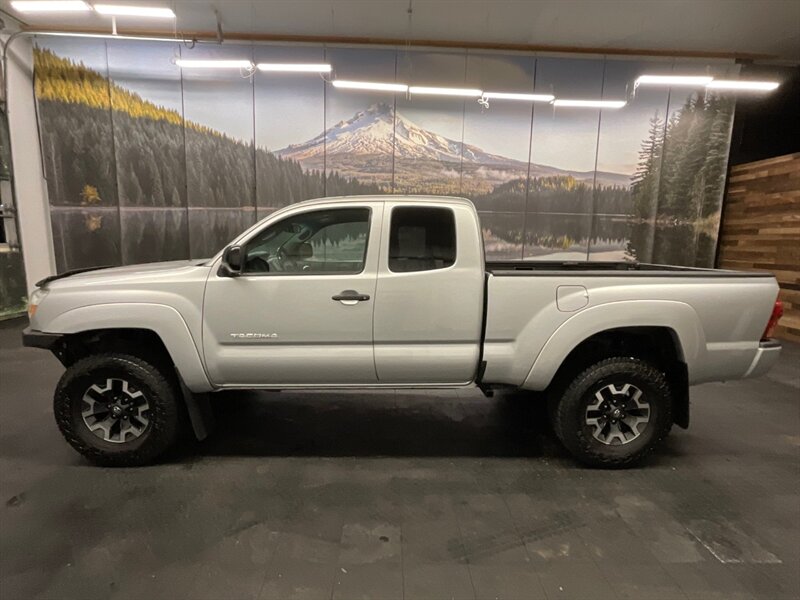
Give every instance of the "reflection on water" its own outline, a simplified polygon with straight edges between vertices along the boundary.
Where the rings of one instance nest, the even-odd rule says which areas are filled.
[[[504,213],[480,212],[479,216],[483,233],[485,253],[488,260],[519,260],[522,255],[522,233],[526,226],[524,213]]]
[[[525,235],[525,245],[522,259],[529,260],[541,259],[558,260],[586,260],[589,246],[589,239],[591,227],[591,215],[580,214],[529,213]]]
[[[713,267],[716,251],[716,240],[705,231],[690,224],[681,224],[679,225],[659,225],[654,228],[653,254],[650,262],[662,264],[678,264],[699,267]]]
[[[120,211],[122,264],[133,264],[189,258],[188,222],[187,211],[183,208],[160,210],[145,209],[141,210],[124,208]]]
[[[661,222],[646,222],[623,215],[598,215],[547,213],[502,213],[480,212],[487,260],[582,260],[611,261],[628,260],[685,266],[713,267],[716,249],[716,237],[705,228],[692,224]]]
[[[189,226],[190,258],[196,258],[211,257],[248,227],[254,223],[255,217],[255,211],[243,209],[225,209],[189,208]]]
[[[101,265],[121,265],[121,254],[119,245],[120,231],[119,210],[115,207],[87,207],[51,210],[51,218],[56,266],[59,273],[69,269],[83,268]]]

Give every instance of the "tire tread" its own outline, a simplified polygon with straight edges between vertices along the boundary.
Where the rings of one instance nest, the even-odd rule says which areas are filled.
[[[63,436],[72,447],[92,462],[101,466],[124,467],[142,466],[150,463],[174,444],[178,436],[179,423],[178,414],[178,392],[168,376],[153,365],[139,357],[122,353],[110,352],[91,355],[79,360],[69,367],[58,382],[54,397],[54,414],[56,422]],[[85,376],[96,370],[105,368],[120,368],[132,373],[149,387],[156,397],[151,399],[151,431],[143,444],[132,450],[108,451],[90,445],[80,437],[73,427],[72,406],[68,388],[77,379]]]
[[[622,468],[630,466],[642,460],[656,448],[670,432],[672,424],[672,406],[670,389],[665,374],[648,362],[630,357],[618,356],[604,359],[588,367],[575,377],[558,398],[551,410],[551,416],[555,433],[563,445],[580,461],[590,466],[604,468]],[[667,399],[658,407],[662,413],[659,420],[661,425],[653,423],[658,428],[651,442],[639,450],[628,455],[613,456],[594,450],[591,441],[585,437],[582,426],[575,429],[575,423],[570,422],[569,413],[575,409],[575,403],[580,403],[587,389],[597,380],[620,373],[621,368],[638,377],[647,380],[658,396]]]

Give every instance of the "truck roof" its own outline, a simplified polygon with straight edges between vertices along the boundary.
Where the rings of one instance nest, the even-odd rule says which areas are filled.
[[[427,195],[397,194],[370,194],[368,195],[358,195],[338,196],[324,197],[307,200],[301,202],[293,203],[292,207],[327,203],[332,201],[339,202],[348,202],[369,200],[371,201],[406,200],[446,202],[453,204],[459,204],[473,206],[472,202],[468,199],[460,197],[447,196]]]

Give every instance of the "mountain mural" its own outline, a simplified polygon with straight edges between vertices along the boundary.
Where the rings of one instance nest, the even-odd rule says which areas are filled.
[[[538,162],[530,164],[447,136],[414,122],[390,103],[365,104],[349,118],[324,129],[312,139],[276,150],[266,147],[272,135],[268,126],[242,139],[232,134],[242,117],[249,121],[249,103],[272,119],[289,120],[307,118],[306,109],[287,106],[293,92],[308,93],[288,79],[280,83],[288,88],[273,98],[273,86],[255,86],[243,110],[232,110],[225,79],[206,81],[203,94],[179,80],[161,81],[139,62],[107,47],[50,38],[38,41],[34,53],[35,84],[43,163],[46,174],[57,270],[212,255],[241,230],[273,210],[311,197],[388,192],[461,195],[471,199],[479,211],[487,256],[493,259],[636,260],[700,266],[713,265],[734,102],[706,93],[676,94],[651,102],[649,112],[621,112],[598,132],[596,123],[575,128],[563,112],[538,138],[522,116],[518,132],[508,120],[501,123],[511,140],[493,129],[493,120],[477,119],[467,128],[497,152],[531,145]],[[596,155],[601,139],[633,160],[605,160],[607,164],[637,164],[628,174],[565,169],[564,151]],[[210,102],[229,117],[230,132],[223,121],[215,127],[160,104],[160,98],[179,98],[181,106]],[[424,103],[414,104],[421,123],[434,124],[440,118],[465,119],[460,106],[452,114],[426,111]],[[318,117],[328,113],[332,95],[315,95],[309,99]],[[641,145],[638,157],[623,145],[623,131],[637,130]],[[97,53],[105,50],[107,65],[99,70],[91,68]],[[573,63],[558,59],[554,77]],[[121,80],[110,79],[107,73],[123,73]],[[134,75],[142,81],[126,88]],[[599,143],[586,143],[595,134]]]
[[[484,193],[496,186],[528,174],[528,163],[488,152],[476,146],[456,141],[421,127],[385,103],[376,103],[347,120],[340,121],[319,135],[302,143],[290,145],[275,152],[281,157],[297,161],[307,169],[323,169],[326,163],[334,164],[341,175],[375,183],[381,183],[380,173],[376,173],[375,162],[385,164],[387,156],[404,159],[396,163],[396,168],[406,168],[429,185],[436,182],[437,170],[443,178],[451,178],[453,171],[461,169],[474,177],[464,178],[463,184],[472,185],[473,189],[463,189],[461,193]],[[581,182],[593,182],[594,171],[572,171],[545,165],[530,164],[531,177],[570,176]],[[601,184],[626,187],[630,185],[630,177],[624,174],[597,172],[597,182]],[[387,173],[383,183],[391,182],[391,173]]]

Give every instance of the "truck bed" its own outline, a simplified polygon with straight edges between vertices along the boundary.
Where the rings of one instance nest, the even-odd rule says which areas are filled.
[[[680,343],[679,354],[688,365],[689,384],[740,378],[749,374],[760,347],[760,341],[778,293],[777,283],[771,274],[629,262],[527,261],[499,261],[486,263],[486,315],[483,354],[486,366],[482,381],[525,386],[529,389],[544,389],[557,368],[578,342],[602,331],[635,326],[664,328]],[[558,356],[547,368],[544,361],[548,355]]]
[[[728,270],[620,261],[615,262],[587,261],[558,261],[517,260],[513,261],[486,261],[486,272],[495,276],[546,276],[561,275],[565,276],[596,275],[611,276],[684,277],[731,278],[772,277],[770,272],[747,272]]]

